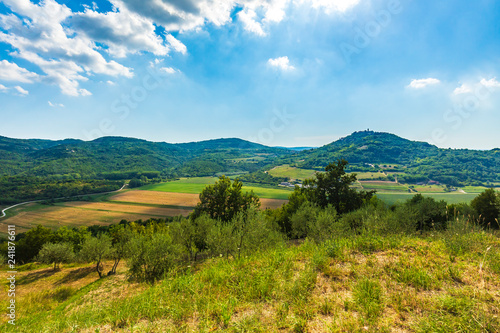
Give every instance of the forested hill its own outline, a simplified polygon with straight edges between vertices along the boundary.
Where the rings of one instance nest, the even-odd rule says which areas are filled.
[[[163,142],[151,142],[139,139],[119,137],[105,137],[90,141],[85,141],[69,139],[58,141],[32,139],[28,140],[0,137],[0,175],[7,176],[63,176],[67,178],[90,178],[100,176],[108,177],[112,179],[131,178],[128,174],[139,171],[153,171],[168,175],[190,175],[194,176],[209,175],[219,172],[253,171],[264,166],[269,159],[292,153],[290,150],[273,148],[238,139],[222,139],[180,144],[171,144]],[[256,156],[260,159],[248,160]]]
[[[301,152],[286,158],[282,161],[295,162],[298,167],[318,169],[322,168],[332,161],[341,158],[346,159],[354,169],[361,170],[372,167],[394,173],[402,172],[401,179],[410,182],[433,180],[452,185],[464,185],[496,183],[500,183],[500,148],[487,151],[460,149],[442,149],[428,143],[407,140],[393,134],[368,131],[357,132],[317,149]]]
[[[287,163],[303,168],[321,169],[341,157],[349,161],[351,171],[371,171],[375,169],[396,176],[400,181],[412,183],[421,181],[432,180],[451,185],[486,185],[500,183],[500,149],[484,151],[461,149],[442,149],[427,143],[407,140],[393,134],[368,131],[358,132],[319,148],[300,151],[275,147],[270,147],[234,138],[175,144],[120,137],[105,137],[90,141],[70,139],[57,141],[32,139],[28,140],[0,137],[0,176],[6,177],[15,176],[34,176],[61,179],[101,179],[116,180],[129,179],[146,173],[150,179],[159,176],[166,178],[185,176],[205,176],[223,173],[229,174],[265,170],[273,166]]]

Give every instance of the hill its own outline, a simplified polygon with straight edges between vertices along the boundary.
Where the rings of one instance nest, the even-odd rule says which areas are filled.
[[[442,149],[428,143],[412,141],[401,138],[393,134],[368,131],[354,133],[346,137],[314,150],[304,151],[283,159],[283,163],[292,162],[301,168],[322,169],[329,163],[340,158],[346,159],[351,165],[351,171],[370,171],[379,170],[396,177],[401,181],[411,183],[433,180],[446,184],[455,186],[462,185],[491,185],[500,182],[500,149],[495,149],[488,151],[461,149]]]

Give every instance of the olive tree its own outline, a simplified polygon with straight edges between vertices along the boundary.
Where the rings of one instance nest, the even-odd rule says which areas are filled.
[[[69,262],[74,259],[73,244],[69,243],[45,243],[42,247],[37,256],[37,260],[43,263],[50,264],[54,264],[53,269],[54,271],[58,269],[60,263],[65,263]]]

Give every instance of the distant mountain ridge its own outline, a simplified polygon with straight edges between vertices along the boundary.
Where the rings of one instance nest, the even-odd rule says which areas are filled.
[[[57,140],[25,139],[14,139],[0,136],[0,175],[9,176],[21,175],[40,176],[64,175],[68,177],[101,177],[111,173],[125,173],[133,171],[155,171],[167,176],[202,176],[224,173],[253,172],[281,164],[290,163],[302,168],[322,169],[328,164],[340,158],[346,159],[353,169],[362,170],[370,165],[387,164],[398,165],[393,171],[406,174],[398,179],[413,181],[420,179],[434,179],[446,184],[471,184],[500,183],[500,149],[487,150],[450,149],[442,149],[425,142],[411,141],[390,133],[367,131],[359,131],[319,148],[300,147],[294,148],[270,147],[236,138],[225,138],[185,143],[152,142],[140,139],[121,137],[104,137],[89,141],[73,139]]]

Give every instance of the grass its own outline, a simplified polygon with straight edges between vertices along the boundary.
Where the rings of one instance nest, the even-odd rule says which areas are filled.
[[[214,182],[219,178],[213,177],[200,177],[196,178],[190,178],[164,183],[143,186],[139,189],[143,190],[167,192],[199,194],[207,185],[216,183]],[[252,191],[261,198],[286,200],[293,190],[289,189],[283,189],[253,186],[243,186],[243,191]]]
[[[237,260],[213,258],[171,273],[155,285],[138,284],[127,280],[126,267],[121,264],[117,275],[99,279],[90,265],[64,265],[60,271],[53,272],[49,267],[33,265],[19,270],[17,278],[19,282],[17,301],[18,319],[16,327],[7,326],[5,316],[0,318],[0,331],[19,332],[144,332],[149,331],[176,332],[388,332],[396,329],[403,332],[500,332],[500,241],[497,235],[452,226],[448,232],[435,232],[420,236],[362,234],[350,237],[336,237],[324,244],[316,244],[307,240],[300,245],[281,246]],[[468,244],[462,251],[454,252],[452,243]],[[0,307],[6,308],[7,298],[0,298]],[[5,282],[6,268],[1,273]]]
[[[408,187],[394,182],[382,181],[360,181],[359,183],[362,185],[363,189],[368,190],[374,190],[384,192],[408,192]]]
[[[312,178],[314,175],[316,171],[311,169],[302,169],[290,166],[285,164],[285,165],[278,166],[268,171],[269,174],[276,177],[287,177],[291,179],[296,179],[303,180],[307,178]]]
[[[448,204],[461,203],[468,203],[474,199],[478,194],[472,194],[450,193],[420,193],[424,196],[428,196],[433,198],[436,200],[445,200]],[[403,202],[411,198],[411,197],[417,193],[376,193],[377,197],[389,204],[394,204],[398,202]]]

